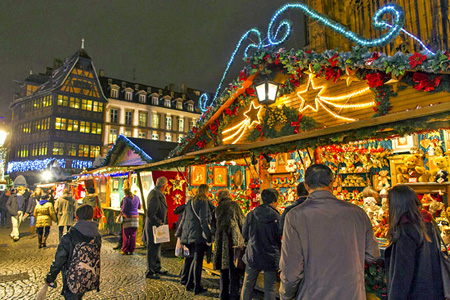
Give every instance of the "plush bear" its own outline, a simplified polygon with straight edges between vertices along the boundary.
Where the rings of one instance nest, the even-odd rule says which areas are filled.
[[[390,182],[389,184],[390,177],[388,176],[389,172],[388,170],[381,170],[377,178],[377,184],[376,189],[377,191],[381,191],[384,188],[389,189],[390,187]]]
[[[435,174],[435,181],[439,183],[440,183],[448,181],[448,163],[446,158],[444,157],[437,157],[433,160],[436,166],[437,167],[432,170],[432,174]]]
[[[420,167],[418,166],[414,169],[416,169],[416,171],[419,175],[418,181],[421,182],[429,182],[431,174],[430,171],[425,168],[426,167]]]
[[[409,181],[409,178],[417,178],[420,176],[416,168],[419,164],[419,155],[408,155],[403,158],[403,165],[397,167],[396,169],[398,174],[397,175],[397,179],[398,183],[405,183]]]

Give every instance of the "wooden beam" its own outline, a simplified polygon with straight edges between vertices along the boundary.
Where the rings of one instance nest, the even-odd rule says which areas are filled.
[[[137,179],[140,191],[142,201],[143,205],[144,215],[144,220],[146,215],[147,217],[147,205],[145,196],[143,190],[142,182],[141,179],[140,172],[136,172],[137,175]]]
[[[422,117],[445,112],[450,112],[450,102],[443,103],[412,110],[400,112],[396,113],[369,119],[321,129],[308,131],[293,135],[270,139],[255,143],[251,143],[239,145],[236,150],[247,150],[296,141],[306,139],[324,136],[336,133],[348,131],[353,131],[364,128],[380,125],[393,123],[400,121]]]

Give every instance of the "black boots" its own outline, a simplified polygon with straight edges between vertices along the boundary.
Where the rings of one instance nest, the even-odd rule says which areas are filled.
[[[42,246],[42,235],[38,235],[38,237],[39,249],[42,248],[43,244]]]
[[[46,243],[49,233],[46,233],[43,238],[42,242],[42,246],[45,247],[46,247]]]

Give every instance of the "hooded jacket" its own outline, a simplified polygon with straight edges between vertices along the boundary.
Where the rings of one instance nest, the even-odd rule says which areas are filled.
[[[38,204],[36,206],[34,211],[34,215],[36,219],[36,227],[42,227],[51,226],[53,221],[57,222],[57,218],[52,204],[46,200],[40,200]]]
[[[11,216],[16,216],[18,215],[18,211],[25,211],[26,205],[26,204],[23,198],[22,203],[19,205],[17,198],[17,194],[11,194],[8,199],[6,205],[6,207],[8,211]]]
[[[75,213],[77,206],[76,200],[72,197],[70,193],[64,193],[55,203],[55,209],[58,219],[58,226],[70,226],[74,225]]]
[[[98,195],[95,193],[93,194],[89,194],[84,197],[82,201],[83,205],[89,205],[94,208],[95,208],[95,206],[101,207],[100,204],[100,199],[98,199]]]
[[[281,237],[279,229],[279,225],[280,215],[278,211],[270,205],[262,204],[248,214],[243,227],[243,237],[247,244],[246,252],[243,258],[244,262],[251,267],[259,270],[270,271],[277,271],[279,264],[281,244]]]
[[[68,289],[67,284],[67,279],[65,275],[66,269],[70,263],[72,254],[75,244],[83,242],[90,242],[94,238],[95,243],[101,247],[101,236],[98,230],[98,223],[91,221],[79,220],[74,226],[70,228],[69,232],[62,237],[57,249],[54,260],[46,277],[46,282],[51,283],[55,281],[58,274],[62,271],[63,284],[62,295]]]

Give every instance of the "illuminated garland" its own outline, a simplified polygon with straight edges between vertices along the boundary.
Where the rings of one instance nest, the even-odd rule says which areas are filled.
[[[64,159],[48,158],[42,160],[38,159],[34,160],[18,161],[12,161],[8,162],[7,171],[7,173],[18,172],[23,172],[37,170],[43,170],[47,168],[50,162],[51,162],[56,159],[62,169],[66,167],[66,163]]]
[[[113,149],[119,144],[117,143],[124,143],[131,148],[134,152],[140,156],[142,160],[147,162],[148,163],[152,162],[153,160],[152,158],[139,147],[126,137],[125,136],[121,134],[119,136],[114,144],[108,152],[106,157],[102,163],[100,167],[104,167],[108,164],[112,154]]]
[[[72,161],[72,168],[76,169],[91,168],[93,164],[93,162],[92,161],[88,161],[76,160],[76,159]]]

